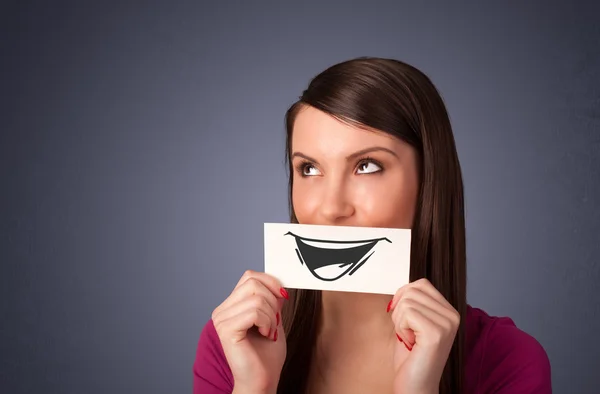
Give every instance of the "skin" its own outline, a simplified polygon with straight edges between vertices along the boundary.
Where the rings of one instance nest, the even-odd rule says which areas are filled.
[[[425,278],[401,287],[394,296],[343,292],[323,292],[323,317],[309,380],[309,393],[343,392],[352,394],[364,392],[426,394],[437,393],[440,379],[460,322],[459,314]],[[412,147],[399,139],[377,130],[366,130],[347,124],[311,107],[306,107],[297,116],[293,131],[291,159],[294,166],[292,200],[298,223],[307,224],[407,228],[412,226],[418,195],[419,184],[416,153]],[[213,319],[236,383],[235,393],[275,393],[286,350],[284,333],[278,318],[285,295],[277,281],[267,274],[248,271],[241,279],[229,298],[214,311]],[[258,326],[258,332],[251,331],[253,326]],[[275,330],[278,334],[277,340],[273,340]]]

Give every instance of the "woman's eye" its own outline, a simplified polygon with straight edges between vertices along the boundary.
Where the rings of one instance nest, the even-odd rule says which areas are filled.
[[[317,169],[313,166],[308,164],[303,167],[303,175],[305,176],[309,176],[318,175],[319,173]]]
[[[376,172],[381,171],[381,167],[376,164],[375,163],[370,161],[368,161],[361,163],[358,167],[358,172],[363,174]]]

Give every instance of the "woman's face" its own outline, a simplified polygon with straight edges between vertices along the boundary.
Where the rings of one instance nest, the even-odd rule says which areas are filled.
[[[417,201],[418,185],[417,157],[414,148],[399,139],[380,131],[368,131],[350,126],[315,108],[306,106],[297,114],[293,132],[290,155],[294,169],[292,195],[293,206],[299,223],[307,224],[376,227],[411,228]]]

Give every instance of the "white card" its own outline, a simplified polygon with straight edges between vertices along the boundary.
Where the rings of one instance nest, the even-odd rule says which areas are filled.
[[[358,292],[365,293],[395,294],[398,289],[409,282],[411,234],[410,229],[334,226],[281,223],[264,223],[265,272],[279,279],[284,287],[291,288]]]

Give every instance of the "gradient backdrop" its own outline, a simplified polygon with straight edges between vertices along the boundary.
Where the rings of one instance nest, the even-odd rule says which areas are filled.
[[[265,221],[288,221],[282,115],[316,73],[336,62],[363,55],[395,57],[423,69],[439,88],[451,115],[465,178],[468,228],[468,302],[496,315],[508,315],[543,344],[552,360],[555,393],[596,393],[600,384],[600,37],[599,8],[586,1],[561,5],[544,2],[450,5],[446,1],[334,3],[310,2],[133,2],[3,2],[0,6],[0,175],[0,393],[191,393],[193,359],[199,333],[211,312],[229,293],[245,269],[262,269],[262,226]]]

